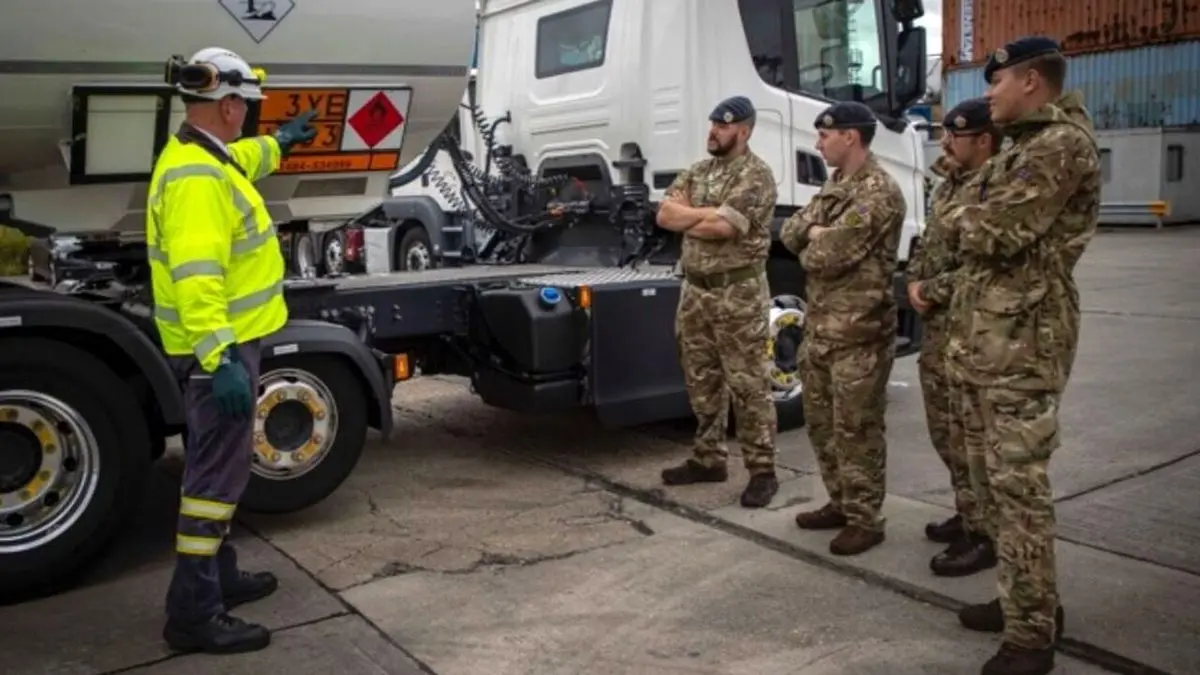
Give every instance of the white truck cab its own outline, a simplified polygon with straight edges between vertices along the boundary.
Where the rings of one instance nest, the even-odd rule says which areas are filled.
[[[828,170],[816,150],[815,119],[831,102],[857,100],[869,105],[883,120],[871,148],[902,188],[908,205],[900,257],[904,260],[924,218],[924,171],[921,139],[903,112],[924,93],[925,31],[911,24],[923,14],[920,0],[487,0],[481,3],[477,104],[489,115],[511,114],[511,122],[497,128],[497,142],[509,144],[534,172],[565,171],[589,181],[634,182],[629,170],[641,168],[653,202],[658,202],[678,172],[704,157],[709,113],[720,100],[735,95],[749,96],[759,112],[751,148],[772,167],[777,183],[780,218],[805,205],[827,178]]]

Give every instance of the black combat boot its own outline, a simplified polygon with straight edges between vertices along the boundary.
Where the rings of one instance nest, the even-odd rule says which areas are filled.
[[[949,577],[958,577],[970,575],[983,570],[995,567],[998,561],[992,541],[986,535],[968,534],[931,559],[930,566],[933,573],[938,576]]]
[[[689,485],[699,483],[716,483],[725,482],[728,478],[727,468],[723,465],[711,467],[707,467],[694,459],[688,459],[685,463],[663,470],[661,474],[663,483],[670,486]]]
[[[799,528],[809,530],[820,530],[843,529],[847,524],[847,518],[835,505],[829,503],[817,510],[798,513],[794,519]]]
[[[989,659],[982,668],[981,675],[1047,675],[1054,670],[1054,648],[1036,649],[1027,649],[1004,643],[996,655]]]
[[[746,487],[741,496],[740,502],[743,507],[750,508],[762,508],[768,506],[778,491],[779,485],[776,474],[772,472],[752,475]]]
[[[1001,633],[1004,629],[1005,622],[1001,605],[999,599],[995,599],[987,603],[967,606],[958,612],[961,625],[970,630],[981,632]],[[1056,611],[1056,627],[1055,642],[1060,641],[1064,632],[1065,614],[1061,604]]]
[[[940,523],[935,522],[929,523],[925,526],[925,536],[930,540],[938,543],[951,544],[961,539],[966,533],[961,515],[956,515]]]
[[[229,610],[241,605],[262,599],[272,594],[278,587],[278,580],[271,572],[250,573],[242,571],[233,580],[222,580],[222,591],[225,608]]]
[[[163,638],[171,649],[177,652],[200,652],[214,654],[232,654],[250,652],[265,649],[270,643],[270,633],[264,626],[249,623],[227,614],[219,614],[202,623],[189,624],[169,619],[163,631]]]

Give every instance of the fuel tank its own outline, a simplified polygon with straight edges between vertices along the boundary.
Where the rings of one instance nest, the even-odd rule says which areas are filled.
[[[310,108],[317,109],[318,138],[291,154],[278,173],[257,184],[277,221],[335,221],[367,210],[386,194],[387,177],[416,157],[450,121],[465,90],[476,24],[475,0],[406,1],[402,0],[149,0],[1,0],[0,5],[0,194],[11,196],[15,217],[68,231],[142,229],[146,184],[157,151],[183,119],[183,104],[163,80],[166,59],[175,53],[186,57],[207,46],[225,47],[266,71],[266,101],[251,110],[245,133],[269,133],[281,120]]]

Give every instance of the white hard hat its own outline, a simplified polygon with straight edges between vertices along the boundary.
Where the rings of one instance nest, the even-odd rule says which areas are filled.
[[[260,69],[254,69],[243,59],[232,51],[217,47],[209,47],[196,52],[186,63],[181,70],[179,80],[176,85],[180,92],[197,97],[212,100],[219,100],[230,95],[236,95],[248,100],[260,100],[265,98],[261,86],[266,74]]]

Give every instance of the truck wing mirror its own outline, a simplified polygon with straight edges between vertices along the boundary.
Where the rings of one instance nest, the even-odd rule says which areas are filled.
[[[898,114],[905,110],[923,96],[926,90],[926,35],[924,27],[913,27],[899,33],[896,63],[896,70],[891,89],[894,111]]]
[[[892,0],[892,13],[895,20],[903,24],[908,24],[924,16],[924,9],[922,0]]]

